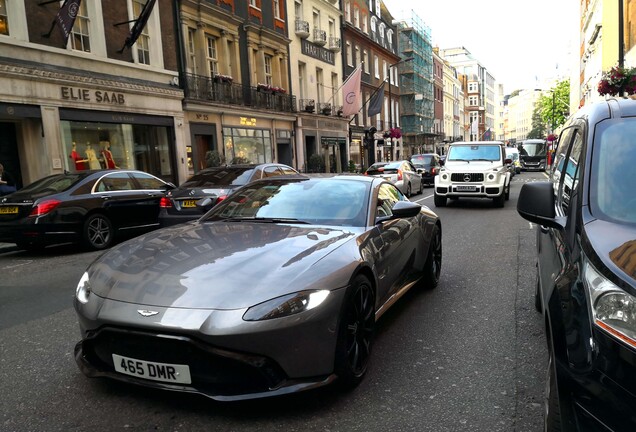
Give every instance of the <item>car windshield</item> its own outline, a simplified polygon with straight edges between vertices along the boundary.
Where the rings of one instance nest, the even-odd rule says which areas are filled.
[[[591,187],[590,192],[591,210],[596,217],[627,223],[636,223],[636,172],[634,168],[636,164],[636,153],[634,149],[634,138],[636,134],[636,118],[628,118],[603,122],[596,128],[591,175]]]
[[[209,221],[227,220],[239,222],[243,221],[307,223],[316,224],[360,227],[365,225],[370,183],[344,179],[295,179],[293,180],[276,180],[255,182],[237,191],[212,210],[204,220]]]
[[[386,165],[386,163],[382,163],[378,164],[374,164],[367,169],[366,173],[369,175],[375,175],[379,174],[383,172]]]
[[[46,177],[28,185],[20,190],[21,193],[29,193],[36,194],[44,191],[57,193],[62,192],[68,189],[85,176],[77,174],[61,174]]]
[[[254,172],[255,168],[253,167],[220,167],[216,168],[206,169],[187,179],[180,187],[185,188],[195,188],[221,186],[240,186],[248,183]]]
[[[411,162],[415,165],[420,166],[427,166],[431,164],[432,155],[420,155],[418,156],[414,156],[411,158]]]
[[[521,154],[525,156],[546,156],[546,143],[523,143],[520,149]]]
[[[479,160],[492,161],[496,161],[500,160],[500,147],[495,145],[459,145],[455,146],[451,146],[446,161],[474,161]]]

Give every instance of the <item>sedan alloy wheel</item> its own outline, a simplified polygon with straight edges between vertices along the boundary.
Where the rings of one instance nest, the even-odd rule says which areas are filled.
[[[107,217],[101,214],[92,214],[86,221],[84,225],[84,241],[88,247],[94,250],[101,250],[109,247],[113,240],[114,234],[113,225]]]

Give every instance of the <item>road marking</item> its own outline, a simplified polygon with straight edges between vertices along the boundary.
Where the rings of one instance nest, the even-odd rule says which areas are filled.
[[[11,269],[19,267],[30,264],[34,262],[34,260],[26,260],[24,261],[18,261],[16,264],[12,265],[3,266],[2,269]]]
[[[533,229],[534,225],[533,223],[529,222],[529,228],[532,229]]]
[[[415,202],[419,202],[419,201],[427,199],[432,197],[434,196],[433,194],[428,196],[422,197],[414,201]]]

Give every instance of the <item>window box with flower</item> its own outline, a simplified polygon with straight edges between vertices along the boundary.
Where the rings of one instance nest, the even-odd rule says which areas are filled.
[[[278,93],[283,94],[287,91],[283,88],[274,86],[267,84],[258,83],[257,86],[257,91],[265,93]]]
[[[228,75],[216,74],[213,77],[214,82],[221,83],[232,83],[234,78]]]

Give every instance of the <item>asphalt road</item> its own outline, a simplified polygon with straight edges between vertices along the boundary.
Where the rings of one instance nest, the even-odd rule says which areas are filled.
[[[333,387],[285,397],[237,403],[219,403],[197,396],[150,390],[112,382],[85,378],[74,363],[73,348],[80,335],[71,301],[78,280],[85,268],[99,253],[83,253],[70,246],[51,248],[40,254],[13,251],[0,253],[0,431],[275,431],[506,431],[542,431],[544,377],[547,358],[541,318],[533,309],[535,246],[535,229],[516,214],[516,201],[522,182],[546,178],[540,173],[523,173],[514,178],[510,199],[503,208],[494,208],[489,200],[468,199],[450,203],[447,208],[434,208],[431,188],[411,198],[436,210],[443,222],[443,259],[441,283],[434,291],[411,291],[380,319],[371,365],[365,380],[354,390],[344,394]]]

